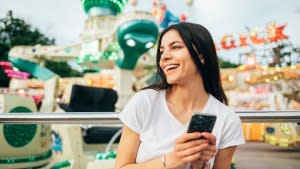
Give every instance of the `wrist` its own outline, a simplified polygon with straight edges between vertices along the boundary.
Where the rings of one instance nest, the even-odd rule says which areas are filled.
[[[205,162],[200,160],[195,161],[191,162],[191,169],[205,169]]]
[[[175,169],[176,167],[172,159],[173,159],[172,156],[172,155],[170,152],[169,154],[165,154],[161,157],[162,163],[161,161],[163,168],[164,169]]]
[[[166,155],[164,153],[161,158],[161,162],[163,167],[163,169],[167,169],[166,161],[166,157],[165,159]]]

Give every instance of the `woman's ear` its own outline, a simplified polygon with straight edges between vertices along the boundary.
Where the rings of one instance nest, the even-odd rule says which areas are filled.
[[[201,63],[204,64],[205,64],[205,62],[203,54],[200,54],[199,50],[198,50],[194,44],[193,45],[192,44],[193,48],[198,56],[199,56],[200,60]]]
[[[203,55],[201,53],[199,56],[201,64],[205,65],[203,64],[205,64],[205,60]]]

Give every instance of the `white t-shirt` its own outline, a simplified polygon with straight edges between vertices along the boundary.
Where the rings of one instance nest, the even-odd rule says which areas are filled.
[[[173,151],[176,139],[180,137],[183,133],[187,131],[188,124],[183,124],[177,120],[169,110],[166,99],[165,90],[158,91],[151,89],[139,91],[135,96],[133,96],[119,115],[120,120],[128,127],[140,135],[141,143],[139,147],[136,159],[136,163],[140,163],[151,160],[169,152]],[[241,123],[239,116],[225,105],[211,95],[209,95],[209,98],[205,106],[201,112],[217,115],[217,119],[212,133],[216,136],[216,145],[218,149],[223,149],[227,147],[243,144],[245,143],[242,132]],[[214,158],[210,160],[210,168],[213,167]],[[184,169],[190,168],[189,166],[185,166]]]

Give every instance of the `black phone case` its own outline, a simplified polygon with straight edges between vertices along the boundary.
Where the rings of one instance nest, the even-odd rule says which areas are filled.
[[[212,115],[202,114],[203,113],[199,114],[195,114],[193,115],[190,123],[188,129],[188,133],[197,132],[209,132],[211,133],[212,131],[216,120],[216,116]]]

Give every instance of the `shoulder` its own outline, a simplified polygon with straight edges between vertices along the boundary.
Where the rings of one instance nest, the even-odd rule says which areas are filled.
[[[163,93],[163,91],[162,90],[146,89],[144,90],[142,90],[136,93],[134,97],[136,99],[141,100],[139,101],[144,101],[148,102],[149,101],[151,102],[157,100],[157,98],[159,98]]]
[[[219,116],[221,117],[225,120],[239,120],[239,116],[238,115],[233,109],[221,102],[213,96],[212,95],[209,97],[213,97],[210,99],[212,100],[211,103],[212,105],[211,106],[215,113],[219,118]]]
[[[141,133],[145,127],[145,125],[151,118],[151,111],[154,104],[155,106],[155,100],[159,100],[155,98],[157,98],[161,92],[150,89],[146,89],[148,90],[142,90],[138,92],[128,101],[126,105],[119,114],[119,118],[124,124],[137,133]]]

